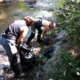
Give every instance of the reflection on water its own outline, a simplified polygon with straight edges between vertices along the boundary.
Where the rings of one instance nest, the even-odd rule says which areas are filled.
[[[16,10],[16,6],[15,5],[17,4],[8,3],[10,4],[6,3],[8,4],[4,3],[0,3],[0,34],[4,31],[7,26],[14,20],[14,16],[11,16],[10,12]]]
[[[14,16],[12,12],[16,12],[14,11],[18,10],[17,7],[18,3],[19,5],[21,1],[22,4],[22,1],[27,1],[25,0],[11,0],[13,1],[8,3],[2,2],[0,2],[0,36],[2,32],[16,19],[14,18],[18,18],[20,16]],[[17,14],[18,14],[18,13],[17,12]]]
[[[20,17],[16,15],[15,17],[13,14],[17,9],[18,11],[17,6],[17,5],[21,3],[22,5],[22,2],[20,1],[25,1],[27,0],[12,0],[12,2],[6,3],[5,2],[1,3],[0,4],[0,36],[2,32],[16,19],[14,18],[16,18]],[[18,13],[17,13],[18,15],[20,14]]]

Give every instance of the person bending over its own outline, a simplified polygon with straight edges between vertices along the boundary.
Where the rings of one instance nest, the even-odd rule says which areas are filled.
[[[26,16],[28,17],[24,17],[24,20],[28,22],[26,23],[28,27],[29,26],[31,25],[31,34],[28,39],[26,43],[28,46],[30,42],[34,37],[35,35],[35,30],[37,29],[38,30],[37,41],[37,42],[41,42],[42,41],[41,38],[41,34],[43,39],[44,37],[45,39],[45,34],[48,32],[49,28],[53,28],[57,25],[55,24],[57,23],[46,20],[40,18],[36,19],[35,18],[31,16]],[[41,27],[44,27],[44,30],[42,31]]]
[[[24,20],[17,20],[19,21],[15,21],[9,25],[9,26],[2,35],[1,43],[6,52],[7,55],[10,63],[10,65],[15,75],[13,76],[17,78],[25,77],[27,75],[25,73],[21,73],[21,70],[18,64],[17,59],[16,53],[18,52],[17,45],[21,44],[22,43],[24,38],[28,32],[28,28],[26,24],[26,21]]]

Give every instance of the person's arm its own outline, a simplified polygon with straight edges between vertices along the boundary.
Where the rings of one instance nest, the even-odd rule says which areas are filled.
[[[17,39],[17,43],[20,44],[22,43],[24,38],[28,32],[28,29],[26,25],[24,28],[24,26],[20,28],[20,32],[21,34],[19,38]]]
[[[44,28],[42,34],[42,38],[45,38],[45,34],[46,34],[49,28],[50,21],[44,20],[42,20],[42,25]]]
[[[42,38],[45,38],[45,34],[46,34],[49,28],[50,27],[46,26],[45,27],[42,33]]]

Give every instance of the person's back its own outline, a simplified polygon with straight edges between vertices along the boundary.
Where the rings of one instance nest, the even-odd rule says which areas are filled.
[[[15,40],[19,38],[20,34],[20,28],[24,26],[26,26],[25,21],[23,20],[19,20],[14,22],[5,30],[5,31],[3,36],[8,39]]]

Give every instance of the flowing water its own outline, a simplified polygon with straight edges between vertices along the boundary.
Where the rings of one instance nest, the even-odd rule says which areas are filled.
[[[14,10],[15,10],[16,6],[15,8],[15,5],[4,3],[0,3],[0,34],[4,31],[13,20],[13,16],[10,15],[10,12]]]
[[[2,32],[3,34],[4,31],[9,25],[11,23],[16,19],[18,18],[16,17],[20,18],[19,17],[18,15],[17,17],[17,14],[19,15],[19,13],[17,13],[16,16],[13,15],[13,13],[17,10],[19,10],[17,7],[18,4],[21,9],[21,6],[19,1],[22,1],[20,0],[16,0],[18,1],[12,0],[12,3],[1,3],[0,1],[0,36]],[[60,0],[62,1],[58,0],[53,0],[55,1],[49,0],[36,0],[38,1],[34,4],[33,5],[32,3],[30,7],[33,7],[37,9],[38,11],[38,9],[41,10],[43,9],[43,11],[47,10],[46,11],[51,9],[54,7],[55,9],[55,6],[62,6],[59,4],[61,4],[66,0]],[[29,3],[26,5],[30,4],[31,3]],[[30,13],[26,14],[29,15],[29,14]],[[24,0],[22,0],[23,2]],[[24,1],[28,1],[26,0]],[[51,6],[52,8],[50,8]],[[29,12],[28,10],[27,12]],[[22,5],[22,2],[21,3]],[[35,7],[35,5],[36,5],[36,6]],[[34,12],[34,9],[33,10]],[[45,13],[45,12],[44,11],[44,13]]]

